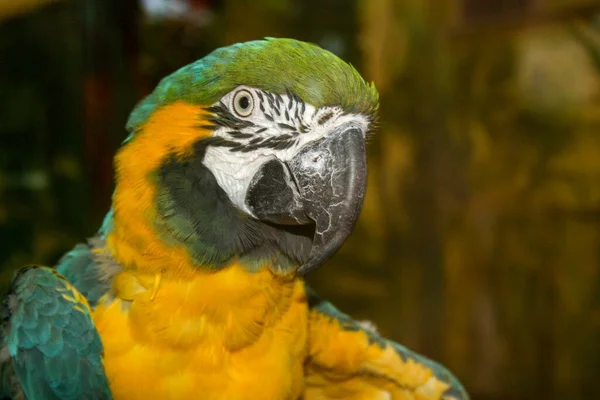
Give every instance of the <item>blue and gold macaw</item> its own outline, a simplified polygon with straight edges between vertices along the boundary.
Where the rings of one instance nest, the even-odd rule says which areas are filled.
[[[111,208],[97,236],[67,252],[54,269],[32,265],[17,272],[3,304],[2,394],[7,398],[48,399],[306,399],[469,399],[462,386],[444,367],[384,338],[318,297],[303,281],[303,276],[324,263],[343,243],[352,230],[363,201],[367,176],[365,142],[377,117],[378,93],[350,65],[315,45],[288,39],[267,39],[224,47],[166,77],[132,112],[127,127],[131,134],[116,156],[116,187]]]

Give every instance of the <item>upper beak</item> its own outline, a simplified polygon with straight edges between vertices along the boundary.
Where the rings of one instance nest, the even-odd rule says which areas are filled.
[[[257,218],[279,224],[304,225],[314,223],[315,229],[312,247],[305,262],[300,266],[298,273],[305,274],[318,267],[330,258],[340,247],[353,230],[364,199],[367,172],[365,142],[362,130],[353,125],[339,127],[323,138],[307,144],[290,160],[285,163],[275,158],[264,164],[252,180],[246,196],[246,203]]]

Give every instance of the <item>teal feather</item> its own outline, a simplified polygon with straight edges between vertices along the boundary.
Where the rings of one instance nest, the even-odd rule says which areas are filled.
[[[62,274],[65,278],[83,294],[92,308],[96,305],[101,296],[110,291],[110,280],[101,270],[99,264],[91,250],[89,245],[79,244],[60,259],[56,266],[57,271]]]
[[[40,306],[38,311],[41,315],[45,316],[49,316],[56,315],[59,309],[59,304],[58,300],[48,297],[47,296],[48,301],[44,303]]]
[[[2,364],[2,387],[0,393],[13,397],[17,391],[14,380],[8,376],[14,374],[27,399],[31,400],[46,399],[112,399],[102,363],[102,344],[86,305],[66,298],[71,297],[75,298],[66,280],[52,269],[40,267],[28,267],[18,273],[4,302],[4,320],[3,335],[10,357],[10,367],[6,362]]]

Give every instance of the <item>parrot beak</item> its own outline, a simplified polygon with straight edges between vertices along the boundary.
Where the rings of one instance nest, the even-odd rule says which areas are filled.
[[[283,162],[277,159],[273,159],[264,164],[252,180],[246,198],[246,203],[257,218],[267,222],[284,225],[314,225],[314,235],[311,249],[305,260],[298,270],[299,274],[306,274],[326,262],[341,246],[353,230],[364,199],[367,175],[365,142],[362,130],[352,124],[336,128],[326,136],[303,146],[291,160]]]

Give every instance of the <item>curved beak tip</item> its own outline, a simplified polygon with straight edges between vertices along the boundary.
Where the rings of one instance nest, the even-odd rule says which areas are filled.
[[[327,137],[308,145],[292,160],[291,169],[294,173],[307,215],[315,222],[316,228],[312,248],[307,261],[297,271],[304,275],[320,266],[333,256],[342,245],[353,230],[362,206],[365,192],[367,175],[365,142],[362,131],[354,126],[331,134]]]

